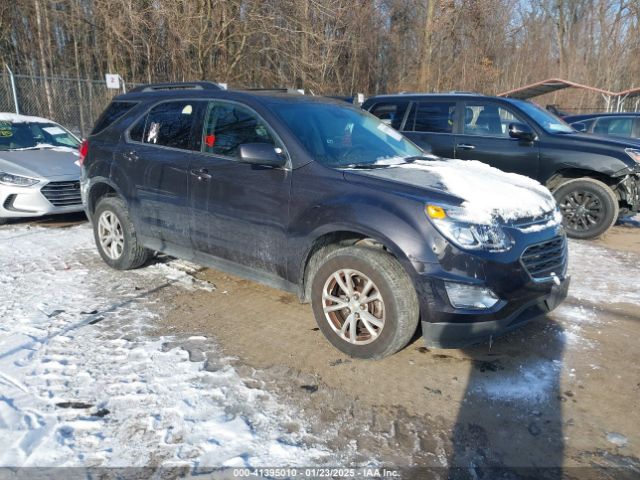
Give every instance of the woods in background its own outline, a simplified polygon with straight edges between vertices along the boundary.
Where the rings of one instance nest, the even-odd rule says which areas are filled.
[[[386,92],[468,90],[492,94],[554,75],[616,91],[640,85],[640,0],[177,0],[14,0],[0,2],[0,60],[19,74],[89,78],[102,78],[106,72],[118,73],[129,82],[151,82],[208,79],[239,87],[299,87],[318,94],[365,92],[369,94]],[[591,93],[568,91],[559,93],[577,106],[596,101]]]

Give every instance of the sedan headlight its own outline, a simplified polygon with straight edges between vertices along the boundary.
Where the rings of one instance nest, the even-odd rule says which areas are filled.
[[[39,182],[39,180],[27,177],[15,175],[3,172],[0,172],[0,184],[8,185],[13,186],[19,186],[26,187],[34,185]]]
[[[480,224],[472,223],[465,219],[464,208],[449,206],[445,208],[434,205],[427,205],[425,209],[426,214],[440,233],[458,247],[469,250],[484,250],[494,252],[500,252],[509,250],[514,242],[510,235],[498,224]]]
[[[625,151],[635,162],[640,163],[640,149],[628,148],[626,148]]]

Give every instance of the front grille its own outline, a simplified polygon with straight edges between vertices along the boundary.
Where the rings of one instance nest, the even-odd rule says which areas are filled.
[[[566,266],[567,254],[567,244],[565,236],[559,236],[549,241],[531,246],[526,249],[522,255],[521,259],[525,268],[532,278],[539,280],[549,278],[552,273],[561,276],[564,272]]]
[[[78,205],[81,205],[80,185],[79,181],[69,181],[65,182],[51,182],[41,188],[42,193],[52,205],[59,207]]]

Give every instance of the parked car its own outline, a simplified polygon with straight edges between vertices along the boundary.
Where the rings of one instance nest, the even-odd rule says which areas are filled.
[[[575,129],[580,132],[601,135],[628,138],[636,140],[640,140],[640,112],[633,112],[631,113],[596,113],[566,116],[562,118]]]
[[[62,126],[48,119],[8,113],[0,113],[0,223],[5,223],[8,219],[34,217],[50,214],[77,212],[83,210],[80,193],[80,171],[77,148],[81,144],[78,138]]]
[[[478,160],[508,172],[523,174],[539,181],[552,191],[562,210],[568,235],[575,238],[590,239],[603,234],[624,214],[640,211],[640,145],[623,139],[603,138],[579,133],[556,116],[528,101],[471,94],[399,94],[372,97],[363,104],[363,108],[382,118],[421,147],[441,157]]]
[[[224,91],[200,82],[177,87],[149,86],[116,97],[85,144],[82,162],[82,193],[100,256],[114,269],[132,269],[144,265],[153,251],[160,251],[296,293],[303,302],[310,301],[320,330],[335,347],[353,357],[380,358],[402,349],[413,336],[420,320],[427,344],[448,347],[461,346],[504,333],[556,307],[566,296],[569,280],[566,275],[567,247],[559,212],[549,191],[531,179],[502,172],[478,162],[464,162],[427,157],[419,148],[375,117],[343,101],[295,95]],[[248,318],[238,311],[238,322],[254,322],[259,329],[262,318]],[[479,174],[486,180],[482,189],[469,189]]]

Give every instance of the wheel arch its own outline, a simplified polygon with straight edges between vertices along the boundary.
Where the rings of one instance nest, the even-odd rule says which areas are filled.
[[[566,168],[557,171],[545,182],[545,186],[552,192],[568,181],[583,178],[590,178],[600,181],[611,188],[619,199],[619,195],[616,191],[615,187],[617,183],[616,179],[615,179],[610,176],[593,170],[573,168]]]
[[[93,181],[89,187],[86,199],[87,205],[85,206],[90,217],[93,216],[96,207],[100,199],[106,196],[116,196],[122,198],[124,201],[124,197],[117,186],[105,178],[98,178]]]
[[[330,252],[336,249],[347,246],[358,245],[379,249],[384,251],[399,261],[404,269],[409,261],[402,252],[399,247],[387,239],[381,239],[376,236],[357,229],[347,229],[327,232],[317,236],[303,258],[300,268],[299,277],[301,281],[300,294],[300,301],[307,304],[310,300],[310,294],[312,279],[311,275],[316,271],[322,259]]]

